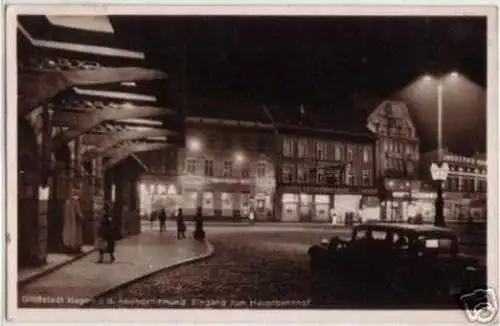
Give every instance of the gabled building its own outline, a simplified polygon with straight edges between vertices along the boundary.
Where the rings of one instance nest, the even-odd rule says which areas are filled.
[[[428,210],[421,208],[418,213],[416,202],[420,200],[431,206],[431,194],[420,193],[420,183],[418,179],[419,149],[420,143],[417,132],[405,103],[401,101],[387,100],[379,104],[375,110],[370,114],[367,120],[367,127],[376,135],[376,175],[382,207],[381,219],[402,221]]]

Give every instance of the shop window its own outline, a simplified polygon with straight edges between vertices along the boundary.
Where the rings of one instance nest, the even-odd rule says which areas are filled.
[[[224,163],[223,176],[226,177],[231,177],[232,175],[232,162],[230,161],[225,161]]]
[[[196,160],[192,159],[188,159],[186,165],[186,172],[190,174],[196,174]]]
[[[308,144],[307,139],[302,139],[299,139],[297,143],[297,154],[299,158],[307,157],[307,150]]]
[[[204,175],[207,176],[213,176],[214,174],[213,160],[205,160],[204,169]]]

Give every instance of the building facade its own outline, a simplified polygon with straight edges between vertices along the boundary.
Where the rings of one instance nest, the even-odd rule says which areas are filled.
[[[421,190],[421,184],[418,180],[418,173],[420,142],[408,110],[404,102],[385,100],[377,107],[367,119],[367,126],[376,136],[376,175],[381,203],[381,219],[401,221],[414,217],[418,214],[430,214],[429,209],[432,204],[432,194]]]
[[[475,220],[480,221],[485,221],[487,214],[487,163],[485,155],[475,155],[471,157],[467,157],[458,155],[445,150],[443,157],[443,161],[449,165],[449,170],[447,179],[444,185],[444,196],[445,202],[444,213],[446,220],[459,222],[471,217]],[[431,184],[432,181],[429,169],[432,163],[437,162],[437,151],[432,151],[427,153],[422,154],[420,173],[421,178]]]
[[[353,134],[334,132],[333,130],[292,126],[281,128],[280,135],[280,155],[277,171],[281,172],[278,181],[275,210],[282,221],[330,221],[330,211],[332,207],[341,220],[349,213],[363,215],[368,218],[377,218],[378,210],[371,209],[376,198],[375,171],[374,139],[369,133],[363,134]]]
[[[156,163],[157,169],[143,175],[139,187],[142,214],[146,216],[155,209],[165,208],[172,213],[181,207],[185,216],[190,217],[195,215],[198,208],[201,208],[203,216],[208,220],[212,219],[235,220],[246,218],[252,209],[259,220],[267,220],[273,217],[273,201],[275,190],[275,171],[276,141],[271,126],[260,123],[243,121],[196,117],[186,117],[186,148],[171,151],[167,150],[148,153],[149,157],[144,159],[148,165]],[[164,164],[159,163],[162,157]]]

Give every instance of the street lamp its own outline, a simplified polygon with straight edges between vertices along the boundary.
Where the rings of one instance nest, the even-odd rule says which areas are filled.
[[[430,75],[423,76],[425,80],[437,79],[437,134],[437,163],[432,163],[430,169],[432,178],[437,184],[437,197],[435,203],[435,225],[440,226],[445,226],[443,207],[444,209],[443,192],[443,185],[446,180],[448,174],[449,168],[447,164],[443,162],[442,130],[443,100],[443,82],[444,78],[449,77],[457,78],[460,75],[454,71],[451,73],[435,77],[434,78]]]
[[[188,145],[188,149],[191,151],[197,152],[201,150],[201,142],[197,139],[195,138],[193,138],[189,140]]]
[[[437,197],[435,203],[435,225],[439,226],[443,226],[445,225],[443,209],[444,208],[443,191],[443,185],[446,180],[449,171],[449,167],[447,163],[432,163],[430,169],[432,178],[437,184]]]
[[[245,156],[241,153],[237,152],[239,153],[235,153],[235,159],[238,164],[243,163],[245,159]]]

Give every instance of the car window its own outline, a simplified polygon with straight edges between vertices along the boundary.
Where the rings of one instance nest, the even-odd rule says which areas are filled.
[[[379,230],[372,230],[371,234],[373,239],[376,240],[386,240],[388,235],[388,233],[387,231]]]
[[[456,244],[452,239],[447,237],[432,235],[422,235],[417,238],[421,248],[429,252],[436,252],[447,253],[451,252],[457,248],[455,248]]]
[[[398,232],[394,232],[396,233],[393,233],[393,244],[396,248],[401,249],[408,249],[409,247],[409,238],[405,235],[402,234]]]
[[[364,239],[366,238],[368,234],[368,230],[364,229],[358,229],[356,231],[354,239],[357,240]]]

